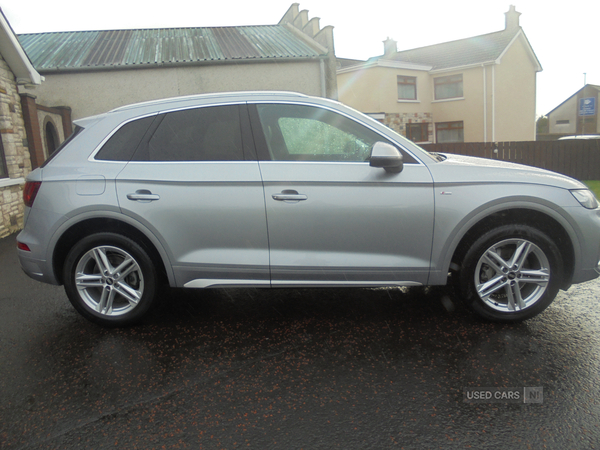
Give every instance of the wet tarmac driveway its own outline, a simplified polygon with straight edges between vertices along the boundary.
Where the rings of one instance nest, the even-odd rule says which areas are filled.
[[[199,291],[176,290],[165,293],[162,305],[141,325],[130,329],[105,330],[87,322],[72,309],[61,288],[30,281],[19,269],[13,236],[0,241],[0,449],[204,448],[305,449],[429,448],[578,449],[600,448],[600,283],[595,281],[564,291],[542,316],[518,325],[484,324],[467,310],[441,301],[445,293],[442,289],[221,290]],[[464,402],[468,392],[490,388],[517,389],[522,400],[475,403]],[[542,388],[543,396],[529,397],[534,403],[524,403],[524,387]]]

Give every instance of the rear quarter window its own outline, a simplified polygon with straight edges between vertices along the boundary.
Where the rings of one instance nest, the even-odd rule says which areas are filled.
[[[73,133],[55,150],[41,166],[41,168],[43,168],[47,166],[51,161],[53,159],[79,134],[84,130],[84,128],[77,125]]]
[[[102,147],[95,157],[96,160],[115,161],[130,161],[148,129],[154,120],[155,116],[148,117],[132,121],[127,123],[117,130]]]

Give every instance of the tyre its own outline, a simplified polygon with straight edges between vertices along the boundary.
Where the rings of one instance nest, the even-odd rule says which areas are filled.
[[[485,233],[474,241],[465,255],[460,270],[459,281],[460,293],[469,306],[485,319],[501,322],[518,322],[532,317],[540,313],[551,304],[558,292],[561,282],[563,264],[558,248],[546,234],[535,228],[527,225],[514,224],[500,226]]]
[[[156,297],[157,285],[156,270],[146,251],[134,241],[127,237],[113,233],[97,233],[84,238],[74,245],[67,255],[64,265],[64,284],[67,295],[74,308],[87,319],[102,326],[111,327],[130,325],[140,320],[152,305]]]

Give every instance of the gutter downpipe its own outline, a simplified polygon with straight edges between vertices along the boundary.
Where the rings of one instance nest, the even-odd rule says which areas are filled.
[[[321,93],[321,97],[326,98],[326,90],[325,69],[325,65],[324,60],[322,57],[320,60],[320,73]]]
[[[534,76],[533,74],[534,80],[534,118],[533,137],[533,141],[537,140],[537,72],[534,72]]]
[[[487,96],[486,73],[486,67],[483,63],[482,65],[483,71],[483,113],[484,131],[483,135],[484,137],[484,142],[487,142]]]
[[[496,129],[495,116],[495,83],[495,63],[492,67],[492,142],[496,142],[496,132],[495,127]]]

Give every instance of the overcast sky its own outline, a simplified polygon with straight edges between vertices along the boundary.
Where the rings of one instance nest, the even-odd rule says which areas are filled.
[[[336,55],[345,58],[364,59],[384,53],[382,41],[389,37],[398,41],[398,50],[404,50],[499,31],[504,28],[504,14],[511,4],[511,0],[470,0],[405,2],[396,0],[371,0],[360,2],[333,0],[307,0],[299,2],[300,8],[309,10],[309,18],[319,17],[321,26],[333,25]],[[138,28],[158,28],[257,25],[276,24],[293,2],[289,0],[228,1],[208,0],[148,0],[142,1],[118,0],[104,0],[97,2],[87,2],[80,0],[0,0],[0,4],[16,34],[41,32]],[[587,73],[587,84],[600,84],[600,56],[597,20],[600,16],[600,0],[572,0],[560,3],[543,0],[516,0],[512,3],[521,14],[520,22],[543,68],[538,75],[537,114],[546,114],[584,86],[584,73]]]

